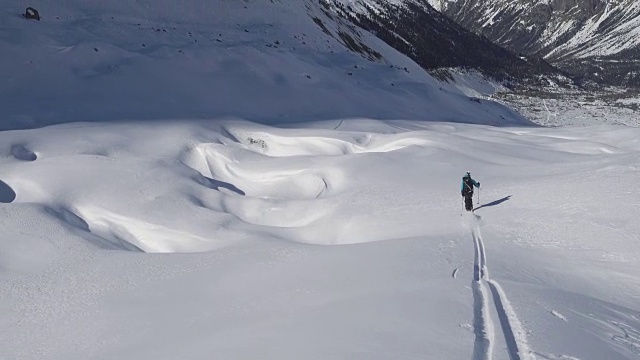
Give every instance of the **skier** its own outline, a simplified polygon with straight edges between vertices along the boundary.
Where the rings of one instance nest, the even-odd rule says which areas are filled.
[[[473,199],[472,201],[474,191],[473,186],[480,188],[480,183],[471,178],[470,172],[467,172],[465,176],[462,179],[461,190],[461,194],[464,198],[465,206],[466,211],[473,211]]]

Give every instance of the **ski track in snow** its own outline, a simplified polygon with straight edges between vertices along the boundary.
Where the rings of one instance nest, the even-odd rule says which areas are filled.
[[[486,260],[482,242],[477,235],[477,231],[475,229],[472,233],[474,244],[474,273],[472,286],[474,307],[474,318],[473,322],[475,335],[476,338],[474,343],[473,360],[490,360],[492,357],[492,349],[495,335],[493,323],[489,313],[487,290],[486,281],[483,280],[487,274],[486,269]]]
[[[574,357],[565,355],[545,354],[537,353],[535,354],[543,359],[550,360],[581,360],[581,359]]]
[[[624,335],[616,335],[612,336],[612,340],[631,349],[636,355],[640,355],[640,330],[626,324],[618,322],[612,321],[611,323],[616,327],[620,329]]]
[[[556,310],[552,310],[551,312],[553,316],[554,316],[566,322],[568,319],[561,313]]]
[[[472,235],[474,246],[474,273],[472,286],[474,307],[474,330],[476,338],[474,343],[473,360],[489,360],[493,358],[493,346],[496,335],[494,322],[490,314],[490,300],[494,302],[498,318],[499,327],[505,339],[509,360],[535,360],[526,339],[526,334],[504,291],[498,282],[489,278],[485,248],[478,224],[480,218],[474,214],[475,224],[472,229]]]

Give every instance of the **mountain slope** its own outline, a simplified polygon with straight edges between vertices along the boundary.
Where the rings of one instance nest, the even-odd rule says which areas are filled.
[[[485,113],[482,121],[494,124],[527,123],[521,117],[503,106],[488,102],[472,102],[454,87],[440,83],[409,59],[349,21],[329,12],[315,1],[293,2],[263,1],[250,2],[190,0],[179,4],[169,1],[138,1],[108,5],[98,1],[63,0],[52,4],[43,4],[39,9],[43,21],[28,21],[10,13],[0,13],[1,24],[0,51],[5,55],[0,60],[0,77],[8,80],[0,85],[0,101],[4,118],[1,128],[19,128],[74,121],[104,121],[133,119],[214,118],[233,116],[269,123],[365,116],[375,118],[413,118],[465,122],[475,118],[472,114]]]
[[[497,79],[519,82],[534,82],[542,76],[561,78],[559,71],[540,59],[520,57],[494,44],[485,37],[471,33],[434,9],[427,1],[418,0],[389,1],[385,0],[323,0],[326,4],[331,4],[339,13],[351,18],[355,22],[374,33],[379,37],[427,69],[435,69],[443,67],[460,67],[477,70]]]
[[[39,7],[43,20],[39,24],[0,12],[0,129],[0,154],[0,359],[41,360],[117,359],[122,360],[232,360],[559,359],[637,360],[640,350],[640,230],[637,183],[640,160],[640,129],[617,126],[562,128],[534,127],[502,105],[468,96],[484,79],[455,72],[456,85],[439,82],[405,56],[350,21],[311,1],[161,0],[58,0]],[[462,212],[458,181],[466,169],[483,185],[475,195],[476,212]],[[353,118],[349,116],[387,117],[391,120]],[[270,125],[238,119],[244,116]]]
[[[448,1],[430,0],[431,4],[448,16],[468,29],[486,36],[493,41],[516,52],[530,55],[543,57],[553,64],[573,73],[589,79],[607,83],[640,85],[640,76],[634,70],[640,57],[640,3],[634,0],[607,0],[575,1],[559,0],[542,2],[530,0],[509,1],[497,0],[480,1],[472,0]]]

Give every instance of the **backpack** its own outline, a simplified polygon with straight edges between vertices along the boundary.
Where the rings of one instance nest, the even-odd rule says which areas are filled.
[[[473,193],[473,186],[474,186],[472,178],[470,176],[466,176],[462,178],[462,180],[465,185],[462,191],[462,194],[465,196],[474,194]]]

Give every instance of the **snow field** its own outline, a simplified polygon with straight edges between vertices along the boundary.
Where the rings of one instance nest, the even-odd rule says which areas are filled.
[[[638,129],[616,126],[540,129],[500,104],[468,97],[490,94],[497,86],[469,74],[455,74],[455,84],[441,84],[371,35],[327,13],[315,2],[168,1],[112,3],[89,0],[63,0],[40,6],[43,22],[27,22],[8,10],[0,16],[0,52],[12,55],[0,59],[2,130],[0,134],[0,276],[0,359],[375,359],[635,359],[640,353],[640,282],[637,271],[640,261],[637,178],[640,146]],[[461,213],[460,177],[468,169],[481,184],[475,216]],[[347,49],[341,33],[382,56],[376,61]]]
[[[640,281],[634,274],[640,258],[640,250],[635,239],[640,230],[634,218],[637,202],[631,201],[640,148],[634,128],[600,127],[572,129],[504,128],[456,124],[359,119],[272,127],[238,120],[169,122],[149,128],[145,122],[114,124],[74,124],[0,133],[1,142],[19,144],[36,159],[28,162],[8,147],[0,161],[0,178],[16,195],[13,202],[0,205],[3,216],[0,290],[11,295],[0,304],[9,314],[2,322],[3,357],[33,359],[117,358],[202,359],[214,354],[221,358],[318,358],[419,358],[477,359],[588,358],[631,359],[637,354],[639,321],[635,307],[640,296]],[[482,185],[477,219],[461,213],[459,191],[460,169],[469,169]]]

